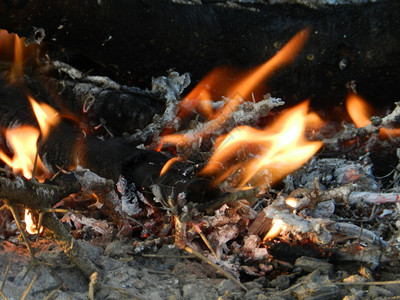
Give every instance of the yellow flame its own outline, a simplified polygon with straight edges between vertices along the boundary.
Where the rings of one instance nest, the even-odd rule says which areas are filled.
[[[38,234],[39,232],[42,233],[44,229],[42,225],[40,228],[40,230],[37,230],[37,226],[34,224],[32,216],[28,209],[25,209],[25,216],[24,220],[26,225],[26,231],[30,234]]]
[[[264,236],[263,241],[264,242],[272,239],[278,236],[281,232],[285,228],[284,223],[281,219],[273,219],[272,226],[266,235]]]
[[[309,142],[303,136],[306,127],[308,102],[306,101],[289,110],[283,114],[268,128],[261,130],[245,126],[237,127],[224,137],[222,142],[218,144],[213,154],[205,167],[199,174],[215,176],[217,184],[224,180],[233,173],[238,173],[239,179],[238,187],[242,187],[252,179],[256,179],[256,184],[262,187],[267,187],[302,165],[313,155],[317,152],[322,145],[322,142]],[[241,153],[245,153],[244,159],[240,159]],[[222,168],[228,168],[228,172]]]
[[[15,173],[22,173],[23,176],[28,179],[31,178],[35,159],[37,146],[36,147],[37,140],[39,136],[39,132],[36,128],[28,126],[21,126],[21,127],[6,129],[5,136],[7,140],[14,152],[14,156],[11,158],[7,156],[4,152],[0,151],[0,159],[4,161],[8,165],[12,168]]]
[[[5,130],[4,135],[14,154],[11,159],[7,154],[0,150],[0,159],[12,168],[15,173],[21,173],[25,178],[30,179],[32,176],[32,172],[34,167],[37,150],[37,142],[41,133],[37,128],[30,126],[21,126],[17,127],[11,128]],[[42,131],[43,136],[47,135],[51,126],[57,124],[59,121],[59,117],[54,109],[45,104],[39,104],[30,97],[28,98],[30,100],[40,127]],[[38,156],[36,163],[39,171],[40,170],[45,174],[48,172]]]

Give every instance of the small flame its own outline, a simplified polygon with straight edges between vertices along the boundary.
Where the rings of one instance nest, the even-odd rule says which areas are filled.
[[[201,172],[202,175],[209,175],[216,176],[217,183],[221,182],[233,173],[238,174],[238,187],[242,187],[251,180],[256,179],[255,184],[265,188],[299,167],[303,164],[313,155],[317,152],[322,145],[322,142],[309,142],[303,136],[306,127],[308,104],[308,100],[290,109],[276,120],[271,127],[261,130],[245,126],[237,127],[224,137],[222,141],[217,141],[217,146],[207,165]],[[228,169],[224,171],[222,167],[229,165]],[[244,156],[243,160],[239,156]]]
[[[261,82],[269,78],[276,71],[292,62],[302,49],[310,33],[310,28],[305,28],[299,32],[276,54],[271,59],[252,71],[238,82],[228,87],[222,83],[223,88],[218,87],[221,83],[221,78],[226,78],[232,72],[226,68],[217,69],[213,71],[195,87],[193,91],[183,100],[180,106],[178,117],[183,118],[195,110],[209,120],[213,120],[213,122],[208,122],[200,134],[195,136],[189,135],[173,134],[164,136],[161,140],[161,148],[163,144],[191,145],[196,140],[207,137],[213,132],[217,130],[225,123],[227,119],[238,107],[257,87]],[[229,99],[221,109],[214,110],[211,105],[215,90],[224,91],[224,95]]]
[[[34,234],[42,233],[44,229],[42,225],[40,228],[40,230],[38,230],[36,225],[34,224],[32,216],[28,209],[25,209],[25,216],[24,220],[26,225],[26,230],[28,233],[33,235]]]
[[[47,137],[50,130],[51,126],[56,126],[60,121],[60,117],[57,111],[50,106],[45,103],[38,103],[30,96],[28,96],[29,102],[30,100],[31,105],[36,117],[41,131],[42,137],[44,139]]]
[[[283,220],[279,219],[273,219],[272,226],[268,232],[266,234],[263,239],[263,242],[270,240],[271,240],[279,235],[285,228],[285,226]]]
[[[357,128],[364,127],[371,124],[370,118],[374,115],[374,110],[370,104],[366,100],[359,96],[355,94],[350,94],[346,100],[346,107],[349,115]],[[400,136],[400,128],[391,128],[381,127],[379,131],[379,137],[396,137]]]
[[[367,126],[371,123],[370,119],[373,114],[374,110],[373,109],[364,99],[359,96],[355,94],[352,93],[348,95],[346,102],[346,107],[349,114],[351,118],[355,124],[358,128]]]
[[[168,169],[174,164],[177,162],[182,161],[182,157],[181,157],[177,156],[179,157],[174,157],[167,161],[167,162],[163,167],[160,172],[160,177],[165,174]]]
[[[9,78],[10,83],[14,83],[22,79],[23,75],[23,70],[24,66],[23,62],[25,45],[24,44],[24,39],[19,38],[16,34],[15,36],[14,41],[14,62],[11,69],[10,73]]]

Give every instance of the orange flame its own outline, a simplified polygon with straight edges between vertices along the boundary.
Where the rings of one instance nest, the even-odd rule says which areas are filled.
[[[24,69],[23,63],[24,49],[25,47],[23,39],[19,38],[16,34],[15,36],[14,43],[14,62],[11,69],[9,77],[9,82],[14,83],[22,79],[23,75],[23,67]]]
[[[36,225],[35,225],[33,221],[32,216],[28,209],[25,209],[25,216],[24,220],[26,225],[26,228],[25,228],[28,233],[33,235],[34,234],[42,233],[44,229],[43,226],[40,226],[40,230],[38,230]]]
[[[0,159],[12,168],[15,173],[21,173],[25,178],[29,179],[31,178],[35,163],[36,163],[38,171],[40,169],[45,176],[48,172],[41,160],[37,155],[37,144],[41,132],[36,128],[31,126],[19,126],[21,127],[10,128],[4,131],[5,136],[14,154],[15,155],[11,158],[0,150]],[[43,139],[47,136],[51,126],[56,125],[60,120],[57,112],[52,108],[46,104],[42,103],[42,104],[37,103],[32,97],[28,96],[32,106],[40,128]],[[36,234],[43,231],[43,226],[38,231],[33,221],[29,211],[25,208],[25,220],[27,233]]]
[[[370,118],[373,114],[373,109],[364,99],[357,95],[352,93],[348,95],[346,102],[346,107],[349,114],[351,118],[357,127],[364,127],[370,124],[371,123]]]
[[[25,61],[28,58],[35,58],[38,53],[39,46],[33,45],[25,46],[26,38],[20,38],[17,34],[9,33],[5,30],[0,29],[0,56],[3,61],[13,61],[8,78],[9,82],[13,84],[22,81],[23,76]]]
[[[371,124],[370,118],[374,115],[374,110],[370,104],[366,100],[359,96],[355,94],[349,94],[346,100],[346,107],[349,115],[357,128],[364,127]],[[395,137],[400,136],[400,128],[391,128],[381,127],[379,131],[379,137]]]
[[[51,126],[56,126],[60,121],[61,120],[59,115],[57,111],[50,106],[45,103],[38,103],[30,96],[28,96],[29,102],[30,100],[31,105],[36,117],[41,131],[42,137],[44,139],[47,137],[50,130]]]
[[[274,183],[303,164],[313,155],[317,152],[322,145],[322,142],[309,142],[303,136],[306,126],[308,104],[308,100],[290,109],[279,117],[272,125],[271,127],[261,130],[245,126],[241,126],[236,128],[223,138],[222,142],[217,141],[217,146],[207,165],[201,172],[202,175],[209,175],[216,176],[216,182],[220,183],[233,173],[236,173],[238,177],[238,187],[242,187],[254,179],[256,180],[255,184],[265,188]],[[231,166],[226,170],[222,170],[225,165]],[[244,158],[240,159],[241,153]]]
[[[6,129],[4,134],[14,154],[12,158],[0,150],[0,159],[12,168],[15,173],[21,173],[25,178],[30,179],[31,177],[35,162],[37,150],[37,144],[40,134],[39,130],[37,128],[30,126],[22,126]],[[55,125],[60,121],[56,111],[46,104],[39,104],[29,96],[29,99],[32,105],[42,133],[43,139],[48,134],[50,126]],[[37,158],[37,166],[43,173],[47,173],[47,171],[40,159],[41,158]]]
[[[218,130],[227,119],[261,82],[268,78],[279,69],[291,63],[299,53],[303,47],[310,33],[310,28],[305,28],[298,33],[276,54],[268,61],[254,70],[247,76],[237,83],[227,88],[221,90],[226,90],[225,94],[229,99],[222,108],[214,111],[211,104],[211,99],[213,92],[218,89],[216,85],[221,83],[218,79],[222,78],[230,73],[228,69],[224,68],[214,70],[204,79],[194,89],[181,103],[178,116],[182,118],[188,115],[190,112],[195,110],[213,122],[208,122],[204,127],[199,136],[177,134],[167,135],[161,139],[161,145],[166,144],[176,144],[181,145],[190,144],[199,139],[209,136],[213,131]]]

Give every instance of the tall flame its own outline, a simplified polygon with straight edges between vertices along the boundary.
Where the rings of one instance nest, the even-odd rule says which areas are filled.
[[[36,128],[28,126],[22,126],[20,127],[7,129],[5,132],[5,137],[14,152],[14,156],[12,158],[8,157],[5,153],[0,150],[0,159],[12,168],[15,173],[22,173],[23,176],[28,179],[32,177],[32,172],[35,160],[36,152],[36,147],[37,141],[39,137],[39,132]]]
[[[303,47],[310,33],[310,28],[305,28],[299,32],[276,54],[271,59],[252,71],[240,81],[226,88],[224,86],[225,94],[229,99],[221,109],[214,110],[211,104],[213,91],[217,89],[217,84],[221,84],[219,78],[229,74],[229,70],[225,68],[214,70],[203,80],[194,89],[181,103],[179,115],[180,118],[187,116],[191,111],[196,110],[205,117],[213,122],[208,122],[204,127],[199,136],[176,134],[167,135],[162,138],[161,144],[190,144],[199,139],[209,136],[213,131],[217,130],[225,123],[227,119],[238,107],[256,88],[260,83],[268,78],[279,69],[291,63],[299,53]]]
[[[303,136],[307,123],[308,100],[290,109],[283,114],[268,128],[261,130],[245,126],[241,126],[234,129],[220,141],[217,141],[217,146],[209,161],[205,167],[201,172],[202,175],[215,176],[217,184],[232,174],[236,174],[237,187],[242,187],[251,181],[256,181],[252,183],[265,188],[274,183],[303,164],[313,155],[317,152],[322,145],[322,142],[309,142]]]
[[[32,173],[36,157],[37,149],[37,142],[41,133],[43,139],[47,136],[50,127],[56,125],[60,120],[56,111],[46,104],[39,104],[29,96],[28,96],[33,108],[41,130],[41,132],[38,129],[32,126],[23,126],[6,129],[4,134],[14,154],[11,159],[7,154],[0,150],[0,159],[12,168],[15,173],[21,173],[25,178],[29,179],[32,177]],[[46,170],[39,157],[37,160],[37,166],[46,173]]]

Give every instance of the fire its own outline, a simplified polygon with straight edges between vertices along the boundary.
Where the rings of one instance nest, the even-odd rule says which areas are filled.
[[[220,79],[228,77],[231,72],[226,68],[217,69],[213,71],[195,87],[193,91],[183,100],[180,106],[178,117],[182,119],[195,110],[206,118],[213,122],[207,122],[200,134],[201,139],[207,137],[213,132],[217,130],[225,123],[227,119],[238,107],[256,88],[262,82],[269,78],[273,73],[292,62],[302,49],[310,33],[310,28],[305,28],[298,33],[271,59],[255,69],[238,82],[226,87],[227,83],[223,84]],[[195,136],[178,134],[174,134],[164,136],[161,141],[161,145],[166,144],[190,145],[200,136]],[[215,95],[217,90],[229,99],[222,108],[214,110],[212,106],[212,99]],[[218,86],[222,84],[223,88]]]
[[[44,175],[48,172],[38,156],[37,155],[37,143],[41,134],[43,139],[47,136],[51,126],[56,125],[60,120],[60,119],[56,111],[46,104],[40,104],[34,101],[32,97],[28,96],[37,119],[41,131],[32,126],[23,126],[6,129],[4,133],[6,139],[14,155],[10,158],[7,154],[0,150],[0,159],[13,169],[14,173],[21,174],[26,178],[29,179],[34,175],[32,173],[36,164],[37,169],[41,170]],[[32,220],[29,211],[25,208],[25,219],[27,232],[31,234],[36,234],[38,231]],[[41,227],[40,232],[44,229]]]
[[[5,137],[11,148],[14,154],[11,159],[7,154],[0,150],[0,159],[4,161],[7,165],[11,167],[16,174],[21,173],[25,178],[29,179],[31,178],[36,158],[37,148],[37,142],[41,133],[42,133],[42,138],[45,138],[49,131],[49,127],[56,125],[60,120],[57,112],[46,104],[39,104],[29,96],[32,105],[41,130],[41,132],[36,128],[32,126],[23,126],[6,129],[4,133]],[[44,166],[39,157],[37,159],[37,165],[42,171],[46,171]]]
[[[251,181],[252,184],[256,184],[264,188],[268,187],[284,176],[298,168],[320,149],[322,142],[309,142],[302,136],[307,126],[307,120],[308,100],[290,109],[279,117],[270,127],[261,130],[246,126],[237,127],[224,137],[219,143],[205,168],[201,172],[202,175],[215,176],[217,183],[221,182],[232,174],[235,174],[237,183],[236,185],[239,189]]]
[[[37,50],[39,49],[37,45],[32,45],[26,46],[26,38],[20,38],[17,34],[9,33],[5,30],[0,29],[0,57],[5,61],[13,61],[8,77],[8,79],[11,84],[18,83],[22,80],[24,71],[25,62],[27,58],[35,58],[39,51]]]
[[[31,213],[27,210],[29,209],[25,209],[25,218],[24,218],[26,226],[26,230],[28,233],[33,235],[34,234],[42,233],[44,229],[43,230],[43,226],[40,227],[40,230],[37,230],[37,226],[34,224]]]
[[[28,179],[32,177],[32,172],[34,165],[36,153],[36,147],[37,141],[39,137],[39,132],[36,128],[28,126],[22,126],[20,127],[7,129],[5,132],[5,136],[7,140],[14,152],[14,156],[11,158],[7,156],[4,152],[0,151],[0,159],[13,169],[14,173],[22,173],[23,176]]]
[[[351,118],[357,127],[364,127],[370,124],[371,123],[370,118],[373,114],[373,108],[363,99],[359,96],[355,94],[351,93],[347,98],[346,101],[346,107],[349,114]]]
[[[284,222],[280,219],[273,219],[272,225],[271,229],[267,232],[263,239],[263,242],[270,240],[271,240],[279,235],[285,228]]]
[[[346,100],[346,107],[349,115],[357,128],[364,127],[371,124],[370,118],[374,115],[374,110],[370,104],[366,100],[359,96],[355,94],[349,94]],[[389,128],[381,127],[379,133],[380,137],[393,137],[400,136],[400,128]]]
[[[294,197],[290,197],[285,200],[285,204],[293,208],[295,208],[296,207],[298,203],[297,199],[294,198]]]
[[[43,140],[47,137],[51,127],[56,125],[60,122],[60,118],[58,112],[50,106],[45,103],[40,103],[42,104],[37,103],[31,96],[27,96],[31,104],[33,110],[37,119],[40,129]]]

